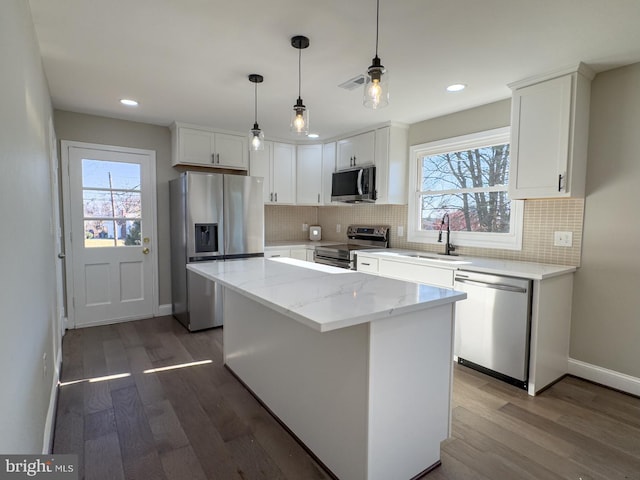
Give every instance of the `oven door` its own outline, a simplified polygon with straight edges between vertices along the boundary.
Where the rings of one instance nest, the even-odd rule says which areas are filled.
[[[319,254],[316,250],[314,253],[314,262],[317,263],[337,267],[347,269],[353,269],[353,263],[348,259],[332,257],[327,256]]]

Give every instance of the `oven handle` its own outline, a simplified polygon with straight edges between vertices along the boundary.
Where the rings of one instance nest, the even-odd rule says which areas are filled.
[[[509,285],[501,284],[497,284],[485,282],[477,281],[456,277],[454,282],[465,283],[471,285],[485,288],[489,288],[506,291],[518,293],[527,293],[526,289]]]
[[[358,195],[363,195],[363,186],[362,182],[364,169],[360,169],[358,173],[357,182]]]

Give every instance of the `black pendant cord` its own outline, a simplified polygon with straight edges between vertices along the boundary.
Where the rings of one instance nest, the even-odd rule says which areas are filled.
[[[379,0],[377,0],[376,19],[376,43],[375,56],[377,59],[378,55],[378,47],[379,27]]]
[[[301,49],[298,49],[299,55],[299,97],[297,98],[301,98]]]
[[[254,112],[255,110],[255,122],[254,122],[257,126],[257,83],[254,84],[255,89],[254,91],[255,107]]]

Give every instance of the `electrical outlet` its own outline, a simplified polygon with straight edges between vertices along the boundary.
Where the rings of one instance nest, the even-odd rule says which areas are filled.
[[[554,234],[554,246],[567,247],[572,247],[572,232],[568,232],[556,231]]]
[[[340,233],[341,231],[341,224],[336,224],[336,233]]]
[[[397,226],[397,236],[399,237],[403,237],[404,235],[404,230],[403,226]]]
[[[303,223],[302,226],[302,230],[303,232],[307,232],[309,229],[309,225],[305,223]]]

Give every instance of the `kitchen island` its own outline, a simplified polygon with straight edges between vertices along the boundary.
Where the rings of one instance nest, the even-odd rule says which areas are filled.
[[[343,480],[360,479],[409,479],[440,464],[440,442],[449,437],[452,370],[453,323],[455,302],[467,297],[462,292],[365,274],[292,259],[249,259],[188,265],[189,269],[223,286],[224,332],[224,363],[263,403],[334,475]]]

